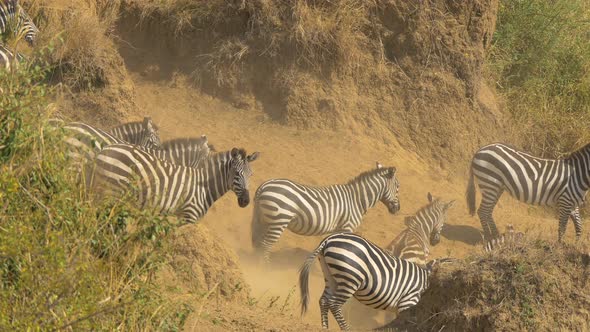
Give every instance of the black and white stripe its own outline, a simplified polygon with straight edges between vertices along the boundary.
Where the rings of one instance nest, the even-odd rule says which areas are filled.
[[[159,135],[159,130],[150,117],[144,117],[143,121],[130,122],[114,127],[107,131],[107,132],[122,141],[117,143],[128,143],[152,149],[156,149],[160,148],[161,142]]]
[[[159,148],[160,140],[157,131],[150,118],[146,117],[142,122],[133,122],[121,125],[117,127],[113,134],[90,125],[80,122],[73,122],[63,125],[65,133],[65,141],[68,146],[68,154],[71,158],[74,169],[81,169],[83,164],[94,159],[97,153],[101,151],[106,146],[114,144],[129,144],[142,145],[148,148]],[[52,123],[58,126],[62,125],[61,120],[53,120]],[[127,142],[122,137],[132,140]]]
[[[521,241],[524,237],[524,233],[520,232],[515,232],[512,224],[508,224],[506,232],[497,238],[495,238],[485,242],[484,247],[484,252],[491,252],[505,245],[512,245],[517,243]]]
[[[476,207],[475,198],[475,184],[476,180],[482,194],[482,200],[477,211],[483,228],[485,240],[490,240],[499,236],[492,214],[494,208],[503,192],[508,191],[512,196],[525,203],[537,205],[556,206],[559,210],[559,224],[558,241],[561,241],[567,226],[568,216],[573,219],[577,240],[581,235],[582,227],[579,208],[590,185],[590,144],[580,149],[564,159],[545,159],[534,156],[512,147],[499,143],[483,147],[475,153],[471,163],[469,181],[466,194],[468,206],[471,214],[475,214]]]
[[[103,194],[119,197],[124,193],[130,191],[140,209],[153,208],[156,212],[166,214],[173,214],[189,223],[194,223],[204,216],[211,205],[227,192],[231,190],[236,194],[239,207],[246,207],[249,203],[248,181],[252,173],[249,164],[257,158],[258,152],[248,156],[244,150],[235,148],[227,152],[217,153],[209,157],[203,166],[198,168],[179,166],[160,159],[134,146],[125,144],[115,144],[104,147],[96,157],[92,171],[87,171],[87,187],[99,191]]]
[[[155,157],[177,165],[188,167],[199,167],[203,165],[213,150],[214,152],[212,145],[208,145],[208,138],[204,135],[198,138],[179,138],[165,141],[156,149],[146,147],[134,144],[139,148]],[[120,142],[120,144],[126,144],[126,142]]]
[[[17,52],[16,53],[12,51],[4,45],[0,45],[0,68],[4,68],[5,70],[9,71],[17,67],[19,63],[25,60],[25,57],[21,54]]]
[[[387,310],[400,312],[416,305],[429,284],[429,276],[438,260],[427,263],[425,267],[394,257],[379,247],[360,236],[350,233],[341,233],[327,236],[306,260],[301,268],[299,278],[302,315],[306,312],[309,300],[308,280],[311,266],[318,256],[325,281],[325,287],[319,302],[321,315],[322,327],[328,329],[328,311],[332,312],[341,329],[350,329],[342,314],[342,307],[353,295],[359,302],[376,309]]]
[[[395,175],[396,169],[392,167],[384,168],[378,163],[377,168],[363,173],[350,181],[346,184],[323,187],[315,187],[303,185],[284,179],[275,179],[265,182],[257,189],[252,224],[252,243],[255,248],[262,251],[265,261],[269,261],[270,249],[286,228],[297,234],[306,236],[327,234],[331,232],[342,231],[352,232],[359,226],[365,213],[379,201],[385,204],[388,208],[390,213],[395,213],[401,209],[398,196],[399,182]]]
[[[28,44],[32,46],[36,38],[36,36],[39,31],[33,21],[18,2],[18,0],[0,0],[0,34],[3,34],[10,30],[15,35],[17,39],[23,38]]]
[[[206,136],[204,135],[198,138],[180,138],[164,141],[161,145],[159,149],[154,149],[144,148],[142,149],[158,158],[166,160],[178,165],[189,167],[199,167],[203,165],[211,152],[214,152],[214,148],[209,144]]]
[[[430,252],[430,245],[437,245],[440,241],[440,235],[447,218],[447,210],[454,204],[454,200],[449,202],[443,202],[439,199],[433,200],[432,196],[429,192],[427,196],[429,204],[418,211],[416,215],[406,218],[406,222],[407,228],[398,235],[386,248],[393,256],[421,265],[425,265]]]

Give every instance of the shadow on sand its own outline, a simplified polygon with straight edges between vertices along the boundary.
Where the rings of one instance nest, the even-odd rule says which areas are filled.
[[[460,241],[470,245],[475,245],[481,242],[482,240],[481,234],[480,230],[474,227],[466,225],[459,225],[445,224],[441,234],[445,238],[452,241]]]

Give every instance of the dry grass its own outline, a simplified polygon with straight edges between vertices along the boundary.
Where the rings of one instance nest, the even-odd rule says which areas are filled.
[[[40,23],[40,45],[51,45],[53,49],[49,61],[55,68],[58,80],[74,90],[83,90],[103,87],[109,83],[111,72],[121,61],[112,41],[114,25],[118,17],[120,1],[94,0],[75,1],[71,0],[40,0],[33,2],[29,11]]]
[[[167,25],[175,36],[187,36],[193,34],[210,34],[216,36],[216,41],[205,54],[207,60],[205,64],[214,68],[210,72],[218,84],[223,85],[236,86],[234,80],[225,78],[233,75],[238,65],[258,56],[283,63],[291,61],[304,67],[320,70],[326,67],[341,69],[346,68],[350,69],[368,65],[373,59],[371,54],[377,44],[370,39],[366,32],[370,30],[370,12],[376,10],[376,2],[370,2],[354,0],[343,0],[327,2],[313,1],[298,1],[290,2],[257,0],[253,1],[188,1],[184,0],[170,1],[135,0],[127,2],[128,8],[138,10],[142,21]]]
[[[121,37],[129,41],[138,36],[138,28],[161,44],[156,47],[163,55],[154,55],[149,50],[143,53],[157,59],[145,67],[167,65],[159,77],[173,76],[175,71],[191,75],[206,92],[239,104],[242,99],[257,99],[272,118],[294,125],[311,128],[361,127],[366,123],[377,123],[409,147],[428,153],[436,151],[435,158],[453,162],[469,153],[462,142],[468,142],[473,151],[479,143],[475,135],[466,138],[464,133],[485,132],[485,141],[494,134],[496,127],[484,122],[485,114],[470,112],[479,105],[476,99],[480,68],[484,58],[485,36],[489,36],[493,27],[494,6],[486,1],[472,0],[466,3],[453,1],[435,2],[414,2],[377,0],[293,1],[256,0],[248,1],[126,0],[122,8],[129,33]],[[137,48],[154,48],[147,38]],[[466,22],[473,10],[478,12],[478,19]],[[128,48],[131,54],[142,54],[136,49]],[[456,124],[459,116],[467,119]],[[473,128],[474,124],[488,129]]]
[[[528,238],[521,243],[505,247],[490,254],[478,253],[467,259],[456,264],[444,265],[431,279],[431,285],[417,306],[402,314],[400,321],[392,323],[390,327],[399,327],[404,326],[412,330],[437,331],[443,327],[449,330],[588,330],[590,318],[590,292],[588,285],[590,257],[586,246],[580,245],[575,246],[567,244],[560,245],[542,240]]]

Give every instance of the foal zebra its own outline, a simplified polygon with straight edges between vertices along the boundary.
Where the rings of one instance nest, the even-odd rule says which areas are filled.
[[[449,202],[443,202],[438,199],[434,200],[429,192],[427,196],[429,204],[419,210],[415,216],[406,218],[406,222],[407,228],[398,235],[385,249],[394,256],[424,266],[429,255],[429,246],[437,245],[440,241],[440,234],[447,219],[447,210],[454,204],[454,200]]]
[[[215,154],[209,157],[201,168],[187,167],[176,165],[157,158],[149,153],[131,145],[123,144],[114,144],[104,148],[97,155],[91,170],[86,172],[87,176],[86,181],[87,187],[117,197],[130,190],[139,208],[153,208],[158,213],[175,215],[188,223],[195,223],[202,218],[213,203],[227,192],[231,190],[236,194],[238,205],[245,208],[249,203],[248,181],[252,173],[249,163],[257,159],[258,152],[248,156],[244,150],[235,148],[230,151]]]
[[[300,270],[299,279],[302,316],[307,310],[309,299],[309,275],[311,266],[318,256],[325,281],[325,287],[319,302],[321,315],[322,327],[328,329],[328,311],[332,312],[341,329],[346,330],[350,328],[342,314],[342,307],[352,295],[360,302],[375,309],[387,310],[400,312],[417,304],[422,294],[427,288],[429,284],[429,277],[435,265],[445,259],[428,262],[424,268],[418,265],[391,255],[379,247],[360,236],[350,233],[341,233],[327,236],[306,260]]]
[[[0,68],[3,68],[8,71],[17,66],[21,62],[25,60],[25,58],[22,54],[17,52],[13,52],[9,49],[3,45],[0,45]]]
[[[387,206],[390,213],[394,214],[401,208],[398,196],[399,188],[399,182],[395,175],[396,169],[392,167],[384,168],[377,162],[377,168],[363,173],[351,180],[346,184],[323,187],[315,187],[298,184],[292,181],[284,179],[275,179],[267,181],[258,188],[255,197],[255,203],[252,222],[252,245],[258,252],[262,251],[264,259],[268,264],[270,260],[270,249],[286,228],[299,235],[319,235],[340,231],[352,232],[360,225],[362,218],[369,208],[373,207],[379,200]]]
[[[26,42],[31,46],[32,46],[39,30],[26,12],[18,2],[18,0],[0,0],[0,34],[4,34],[7,31],[11,31],[20,39],[23,35]]]
[[[559,210],[559,222],[558,241],[561,241],[567,226],[568,216],[573,219],[577,239],[581,238],[582,226],[579,210],[579,205],[584,201],[584,197],[590,186],[590,144],[574,152],[565,159],[546,159],[540,158],[501,143],[496,143],[483,147],[475,153],[471,163],[469,181],[466,194],[467,202],[471,215],[475,214],[476,207],[475,196],[475,185],[476,179],[483,197],[477,212],[487,241],[499,236],[492,214],[494,208],[503,192],[507,190],[511,195],[519,200],[530,204],[552,206],[557,206]]]

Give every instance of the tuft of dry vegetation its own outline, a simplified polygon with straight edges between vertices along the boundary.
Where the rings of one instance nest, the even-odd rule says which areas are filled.
[[[522,330],[588,330],[590,326],[590,292],[588,285],[590,274],[590,257],[587,250],[581,250],[581,246],[554,243],[541,240],[528,239],[489,254],[477,254],[455,264],[442,265],[432,277],[430,287],[424,294],[418,305],[400,315],[400,319],[391,323],[390,328],[405,328],[418,331],[438,331],[443,328],[450,330],[470,330],[474,331],[493,330],[511,331]]]
[[[134,89],[114,42],[114,28],[119,16],[120,1],[102,0],[40,0],[24,3],[24,7],[40,29],[35,49],[49,47],[51,51],[34,55],[48,63],[51,69],[48,77],[51,82],[59,86],[61,91],[61,113],[77,120],[81,119],[93,122],[99,120],[106,125],[114,124],[128,112],[134,110]]]
[[[60,75],[56,79],[76,91],[105,87],[111,79],[108,74],[119,56],[112,40],[114,24],[118,18],[119,6],[118,1],[95,1],[43,0],[32,3],[28,11],[40,24],[42,28],[39,37],[39,44],[43,45],[52,44],[54,49],[50,56],[49,62],[55,66],[55,74]]]

